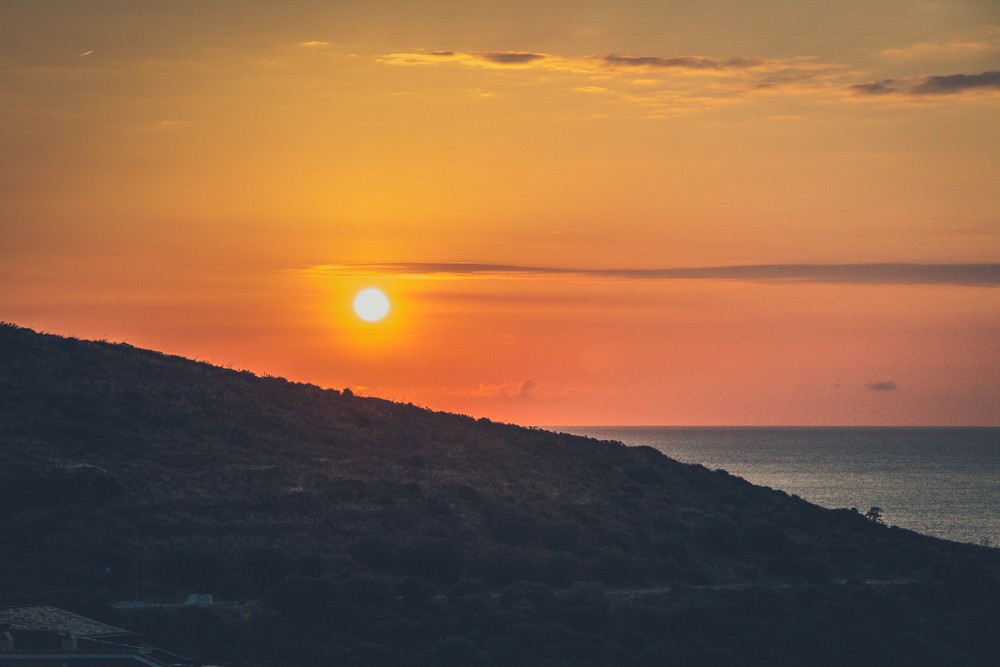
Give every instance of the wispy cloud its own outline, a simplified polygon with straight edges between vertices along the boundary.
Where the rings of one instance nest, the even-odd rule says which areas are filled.
[[[414,66],[460,66],[522,73],[531,82],[550,89],[559,89],[593,97],[599,96],[605,105],[613,105],[595,113],[601,116],[612,112],[658,118],[694,113],[735,104],[754,94],[772,93],[779,90],[827,90],[843,68],[806,57],[775,59],[743,57],[718,58],[700,55],[677,55],[673,56],[620,54],[569,56],[528,51],[418,51],[390,53],[378,59],[384,64]],[[586,113],[595,114],[592,108]]]
[[[888,58],[906,60],[922,59],[926,58],[957,57],[988,53],[997,49],[997,42],[1000,42],[1000,35],[991,35],[992,39],[978,41],[946,42],[922,42],[899,48],[891,48],[883,50],[881,54]]]
[[[1000,71],[988,71],[977,74],[956,74],[915,78],[899,80],[891,79],[852,85],[851,89],[858,94],[871,96],[894,95],[925,96],[954,95],[970,91],[993,90],[1000,91]]]
[[[492,68],[522,68],[526,66],[552,66],[561,59],[542,53],[507,51],[462,52],[450,51],[417,51],[415,52],[397,52],[384,55],[378,60],[386,64],[419,66],[428,65],[461,64]]]
[[[487,52],[480,55],[483,60],[500,65],[521,65],[543,60],[547,57],[543,54],[518,52]]]
[[[622,55],[618,54],[575,56],[565,56],[538,52],[516,51],[415,51],[389,53],[378,59],[382,63],[396,65],[434,65],[461,64],[493,69],[500,68],[524,69],[530,68],[591,74],[605,74],[617,72],[660,71],[711,73],[716,72],[765,72],[796,71],[801,73],[829,70],[832,66],[819,63],[812,58],[769,59],[736,57],[722,59],[697,55],[660,56],[654,55]]]
[[[482,383],[478,387],[471,389],[452,389],[445,392],[452,396],[458,396],[484,398],[525,399],[537,388],[539,384],[529,379],[521,381],[511,381],[495,384]]]
[[[768,65],[773,65],[775,61],[741,58],[720,59],[697,56],[680,56],[672,57],[607,55],[599,59],[608,67],[616,69],[626,68],[657,69],[725,70],[744,70],[762,67]]]
[[[870,391],[877,392],[890,392],[897,391],[898,385],[893,381],[890,380],[886,381],[879,381],[865,384],[865,388]]]
[[[703,110],[741,102],[754,95],[781,93],[800,96],[809,95],[832,101],[845,99],[911,99],[991,93],[1000,89],[1000,72],[960,73],[864,81],[861,74],[842,64],[826,62],[806,55],[778,59],[747,56],[722,58],[693,54],[664,55],[620,54],[569,56],[533,51],[413,51],[389,53],[378,58],[381,63],[390,65],[437,66],[457,65],[492,70],[516,70],[539,73],[535,80],[539,85],[558,86],[584,94],[602,94],[608,101],[619,100],[624,108],[653,118]],[[986,42],[943,45],[916,44],[907,51],[914,54],[971,52],[984,53],[993,47]],[[579,77],[578,81],[560,82],[549,76],[558,73]],[[889,59],[904,60],[904,50],[883,52]]]
[[[639,269],[592,269],[469,263],[402,263],[373,264],[332,264],[313,267],[307,271],[339,275],[375,275],[417,278],[495,278],[518,279],[551,277],[632,280],[722,280],[775,283],[897,284],[902,285],[955,285],[989,287],[1000,286],[1000,263],[930,264],[900,263],[854,264],[785,264]]]

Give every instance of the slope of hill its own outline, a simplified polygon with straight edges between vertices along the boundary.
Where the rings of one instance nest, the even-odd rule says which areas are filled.
[[[0,498],[4,527],[0,548],[0,599],[26,599],[52,589],[72,589],[90,601],[146,597],[177,598],[190,589],[267,602],[251,619],[192,619],[154,612],[116,621],[163,629],[173,646],[179,642],[235,664],[575,664],[737,664],[833,664],[855,649],[861,658],[923,647],[918,655],[958,656],[969,664],[985,664],[1000,646],[976,630],[998,620],[997,550],[946,542],[877,524],[850,510],[827,510],[718,471],[682,464],[652,450],[468,418],[227,369],[126,346],[68,339],[0,325]],[[764,639],[777,623],[795,631],[780,641]],[[719,623],[740,631],[719,641]],[[281,639],[253,624],[282,628]],[[647,591],[631,599],[621,591],[631,588]]]

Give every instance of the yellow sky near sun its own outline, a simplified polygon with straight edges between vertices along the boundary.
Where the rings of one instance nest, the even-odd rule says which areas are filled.
[[[534,423],[995,423],[1000,412],[1000,299],[995,279],[974,287],[935,277],[919,285],[814,280],[792,285],[757,280],[644,280],[576,275],[348,275],[315,267],[394,262],[467,262],[565,269],[637,269],[772,264],[997,263],[1000,259],[1000,9],[992,1],[862,2],[440,2],[302,2],[293,8],[239,3],[140,4],[11,1],[0,9],[0,319],[70,335],[104,337],[331,386],[352,386],[437,408]],[[383,288],[394,302],[391,316],[377,326],[362,326],[349,308],[354,292],[371,284]],[[892,380],[896,392],[865,388]]]

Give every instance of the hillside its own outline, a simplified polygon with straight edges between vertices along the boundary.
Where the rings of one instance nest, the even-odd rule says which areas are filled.
[[[144,598],[177,599],[194,589],[230,599],[263,599],[265,603],[251,619],[214,618],[213,641],[182,615],[137,614],[118,623],[164,628],[165,636],[235,664],[450,664],[520,664],[662,664],[656,656],[686,664],[785,664],[822,664],[843,650],[900,651],[916,645],[927,655],[960,656],[969,664],[984,664],[1000,647],[976,633],[999,619],[997,600],[1000,551],[947,542],[875,523],[850,510],[827,510],[721,472],[676,462],[653,450],[501,424],[216,367],[125,345],[67,339],[3,324],[0,328],[0,506],[5,527],[0,544],[0,601],[30,599],[48,590],[74,590],[87,602]],[[751,622],[736,647],[710,638],[709,627]],[[792,646],[759,639],[771,634],[758,623],[794,628]],[[849,639],[818,651],[813,634],[831,638],[832,627]],[[256,622],[283,629],[283,639],[257,639]],[[620,590],[641,587],[648,593],[627,599]],[[606,636],[620,626],[628,636]]]

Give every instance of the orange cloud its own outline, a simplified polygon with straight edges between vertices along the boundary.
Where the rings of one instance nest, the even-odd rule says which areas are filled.
[[[579,56],[562,56],[538,52],[506,51],[438,51],[398,52],[387,54],[378,59],[382,63],[400,65],[428,65],[461,64],[492,68],[535,68],[582,73],[633,72],[638,71],[653,72],[670,70],[676,72],[692,71],[701,73],[750,71],[761,72],[812,72],[828,70],[833,66],[817,63],[814,58],[800,57],[785,59],[768,59],[735,57],[723,59],[693,55],[672,56],[630,55],[615,54]]]
[[[998,34],[991,39],[980,41],[926,42],[920,42],[901,48],[890,48],[882,51],[881,55],[891,59],[910,60],[931,57],[960,57],[972,55],[978,55],[998,49]]]
[[[416,51],[390,53],[378,58],[382,64],[436,66],[459,65],[489,69],[540,71],[584,77],[584,81],[569,85],[568,89],[583,94],[604,96],[609,103],[619,102],[626,108],[652,118],[699,111],[736,103],[756,94],[819,95],[830,101],[842,100],[846,96],[855,100],[906,94],[909,98],[991,94],[1000,89],[1000,72],[988,71],[977,74],[928,75],[902,79],[884,79],[880,81],[858,81],[860,74],[838,64],[825,62],[809,55],[780,59],[753,57],[718,58],[699,55],[624,55],[620,54],[568,56],[528,51]],[[961,50],[980,52],[993,47],[985,43],[963,43],[952,45],[915,45],[912,52]],[[555,85],[551,77],[540,77],[537,83],[547,86]],[[902,50],[884,52],[901,58]]]

